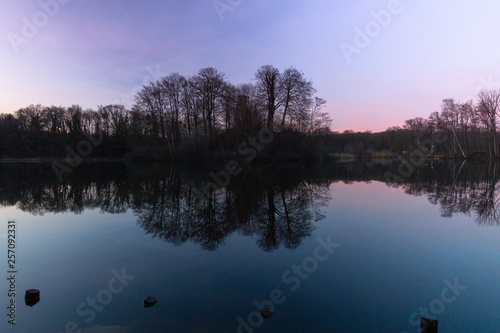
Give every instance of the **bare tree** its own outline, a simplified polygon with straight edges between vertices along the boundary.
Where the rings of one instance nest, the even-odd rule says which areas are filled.
[[[111,132],[113,136],[118,137],[123,137],[127,135],[129,128],[129,115],[127,109],[122,105],[109,105],[105,107],[108,111],[110,116],[110,122]]]
[[[81,106],[77,105],[73,105],[67,108],[66,127],[68,128],[70,137],[74,140],[79,138],[83,132],[83,110]]]
[[[274,119],[276,111],[282,104],[281,76],[278,69],[270,65],[264,65],[256,72],[255,78],[257,81],[257,89],[260,96],[264,101],[267,111],[267,128],[274,131]]]
[[[292,67],[290,67],[283,72],[280,82],[280,89],[282,92],[282,96],[283,100],[281,104],[283,105],[283,113],[281,123],[281,128],[285,128],[285,119],[291,108],[301,106],[306,109],[314,103],[313,94],[317,91],[313,88],[312,81],[305,79],[304,74],[300,71]],[[301,111],[299,107],[297,111]]]
[[[177,142],[180,140],[181,118],[180,120],[181,110],[181,102],[182,98],[183,88],[187,81],[184,77],[178,73],[173,73],[161,79],[160,84],[162,88],[165,93],[165,97],[168,105],[168,110],[169,112],[167,118],[169,119],[170,127],[170,132],[173,136],[173,142]]]
[[[410,119],[405,122],[404,128],[410,131],[414,137],[416,145],[419,146],[420,144],[421,138],[423,134],[426,127],[426,121],[425,119],[421,117],[417,117],[417,118]]]
[[[330,127],[332,123],[332,119],[330,117],[328,112],[321,112],[327,101],[319,97],[315,97],[314,103],[311,108],[310,114],[310,118],[309,133],[320,131],[329,131]]]
[[[201,105],[205,122],[206,134],[209,134],[210,138],[214,138],[215,130],[215,125],[217,106],[217,100],[221,97],[225,81],[225,75],[214,68],[208,67],[200,70],[192,79],[195,89],[199,96],[201,101]]]
[[[230,129],[232,124],[235,124],[234,118],[235,118],[237,99],[237,90],[235,86],[229,83],[225,83],[222,90],[221,98],[221,102],[223,113],[223,120],[226,130]]]
[[[47,130],[53,133],[65,133],[65,124],[64,120],[65,108],[56,106],[52,106],[44,109],[45,116],[44,117],[46,121]]]
[[[459,136],[456,132],[460,130],[461,106],[460,104],[455,103],[453,99],[444,99],[442,107],[441,118],[447,131],[451,132],[453,139],[453,147],[452,145],[453,152],[453,156],[457,156],[457,145],[463,158],[467,157],[460,143]]]
[[[476,105],[475,113],[477,116],[490,132],[493,142],[493,147],[489,146],[490,157],[493,155],[498,156],[497,141],[496,137],[497,135],[497,118],[500,117],[500,91],[489,90],[484,90],[479,93],[478,98],[479,101],[477,107]]]
[[[192,78],[187,78],[183,85],[182,85],[181,104],[182,113],[184,114],[187,136],[191,137],[194,133],[197,137],[198,133],[199,115],[199,110],[197,107],[197,96],[194,87],[194,83]]]
[[[153,132],[160,134],[161,138],[167,139],[167,133],[165,124],[166,116],[168,109],[168,104],[164,90],[160,82],[151,82],[148,86],[144,86],[142,90],[135,97],[137,107],[145,112],[149,113],[152,124]]]

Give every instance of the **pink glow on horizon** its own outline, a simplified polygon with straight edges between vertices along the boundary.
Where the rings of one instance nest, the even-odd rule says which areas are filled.
[[[157,0],[141,3],[130,1],[72,1],[59,7],[59,12],[25,45],[21,45],[19,54],[15,53],[7,36],[9,32],[21,33],[24,18],[30,19],[41,7],[37,0],[18,2],[0,0],[0,51],[3,57],[0,63],[0,112],[11,112],[31,104],[70,106],[77,103],[88,109],[112,103],[142,84],[148,74],[145,68],[159,66],[164,73],[178,72],[189,76],[204,67],[213,66],[226,74],[229,81],[236,83],[252,82],[256,70],[262,65],[271,64],[282,70],[292,65],[312,79],[320,97],[327,101],[327,109],[333,119],[332,130],[337,131],[351,130],[380,132],[392,126],[402,126],[405,120],[416,117],[426,117],[440,108],[442,99],[451,98],[459,100],[472,96],[481,88],[500,89],[500,44],[495,42],[500,25],[497,15],[500,10],[500,3],[484,0],[474,2],[438,1],[404,1],[403,10],[354,54],[350,64],[339,46],[343,43],[354,44],[357,28],[362,29],[373,20],[372,12],[387,8],[388,0],[361,0],[354,2],[287,0],[242,2],[226,13],[221,21],[211,2],[198,3],[176,0],[166,2]]]

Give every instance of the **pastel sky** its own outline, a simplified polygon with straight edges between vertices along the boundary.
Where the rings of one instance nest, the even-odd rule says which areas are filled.
[[[416,116],[426,116],[439,109],[443,98],[468,99],[482,88],[500,88],[500,3],[492,0],[459,1],[455,0],[401,0],[398,5],[392,0],[220,0],[215,2],[232,10],[217,12],[213,0],[153,0],[143,1],[121,0],[0,0],[0,112],[12,112],[28,104],[63,105],[79,104],[87,108],[114,103],[131,104],[131,97],[143,83],[153,79],[152,73],[161,76],[175,71],[185,75],[195,74],[202,67],[212,66],[225,73],[232,83],[251,82],[257,69],[262,65],[271,64],[282,70],[290,66],[300,69],[313,81],[319,96],[327,100],[327,108],[334,120],[332,129],[340,131],[347,129],[380,131]],[[383,16],[384,24],[375,24],[373,13],[393,9],[391,17]],[[358,48],[348,61],[341,47],[343,42]],[[26,28],[26,21],[41,26],[34,32]],[[367,29],[369,33],[368,41],[356,36]],[[43,14],[43,7],[54,10],[51,16]],[[11,42],[14,36],[25,38],[22,43]]]

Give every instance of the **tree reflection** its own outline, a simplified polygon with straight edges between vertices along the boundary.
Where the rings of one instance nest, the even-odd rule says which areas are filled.
[[[265,251],[272,251],[280,247],[295,248],[302,244],[303,239],[311,235],[314,228],[313,223],[324,217],[318,213],[320,206],[327,203],[326,198],[319,199],[319,195],[325,196],[328,191],[328,182],[318,185],[305,182],[287,183],[287,179],[277,177],[277,172],[268,170],[251,170],[244,172],[228,188],[212,189],[208,196],[200,197],[194,188],[203,188],[206,184],[193,182],[192,178],[178,177],[174,172],[166,181],[154,182],[153,188],[143,190],[146,197],[144,204],[133,208],[139,225],[148,233],[175,244],[181,244],[189,240],[194,241],[206,250],[215,250],[225,243],[228,236],[235,232],[248,236],[256,236],[258,246]],[[154,189],[158,185],[162,189]]]
[[[471,215],[479,225],[500,225],[498,175],[498,164],[474,165],[468,162],[452,163],[439,163],[433,162],[416,169],[407,178],[401,177],[397,181],[389,182],[384,175],[388,171],[397,174],[399,165],[395,163],[365,163],[327,166],[327,168],[284,168],[255,166],[232,178],[228,186],[217,189],[213,187],[202,196],[199,192],[210,182],[209,171],[186,167],[178,168],[160,164],[140,166],[122,163],[84,164],[68,176],[64,183],[60,183],[48,164],[0,164],[0,206],[14,206],[23,211],[38,215],[67,212],[79,214],[88,209],[96,209],[103,213],[118,214],[132,211],[139,225],[147,234],[176,245],[193,242],[206,250],[213,251],[224,245],[230,235],[237,234],[254,238],[258,246],[265,251],[273,251],[281,247],[292,249],[299,247],[312,233],[317,222],[325,218],[321,210],[331,200],[330,187],[333,182],[385,181],[388,186],[403,189],[408,195],[427,196],[430,203],[440,206],[442,216],[450,217],[457,213]]]
[[[465,161],[458,163],[449,163],[437,164],[420,169],[419,172],[414,172],[408,180],[400,183],[391,183],[390,186],[403,188],[406,193],[419,196],[426,195],[431,203],[441,207],[441,213],[443,217],[451,217],[458,212],[469,216],[473,215],[476,222],[481,225],[500,225],[500,217],[499,213],[500,203],[500,195],[498,187],[498,163],[493,163],[482,165],[474,165]]]
[[[319,211],[330,199],[328,190],[330,182],[325,176],[319,176],[310,171],[266,167],[250,168],[231,180],[229,186],[218,189],[214,188],[205,196],[199,196],[200,190],[207,185],[209,170],[170,167],[165,165],[148,166],[103,163],[83,165],[68,176],[62,184],[58,181],[49,165],[41,164],[0,164],[0,206],[15,206],[19,209],[38,215],[67,212],[81,214],[87,209],[96,209],[103,213],[118,214],[132,211],[139,225],[148,234],[176,245],[191,241],[210,251],[217,249],[234,233],[255,238],[258,246],[266,251],[272,251],[282,246],[291,249],[300,246],[305,238],[311,235],[315,223],[324,217]]]

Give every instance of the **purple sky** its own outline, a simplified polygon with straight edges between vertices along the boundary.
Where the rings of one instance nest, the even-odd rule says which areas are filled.
[[[0,112],[12,112],[28,104],[63,105],[79,104],[87,108],[114,103],[131,104],[131,97],[143,83],[153,79],[152,73],[161,76],[175,71],[188,76],[207,66],[217,67],[233,83],[251,82],[257,69],[262,65],[271,64],[283,70],[290,66],[297,67],[313,80],[319,96],[326,99],[332,117],[334,130],[350,129],[379,131],[393,125],[401,125],[406,119],[418,116],[427,117],[431,112],[440,108],[441,100],[448,97],[463,100],[473,97],[480,88],[500,88],[500,3],[489,0],[463,1],[441,0],[378,0],[342,1],[320,0],[201,0],[197,1],[63,0],[22,1],[0,0]],[[44,14],[43,7],[54,9],[54,2],[58,7],[56,13]],[[383,11],[389,15],[381,15],[377,24],[372,13]],[[38,25],[37,31],[29,30],[25,22]],[[368,29],[367,38],[359,37],[359,32]],[[215,10],[214,3],[229,10]]]

